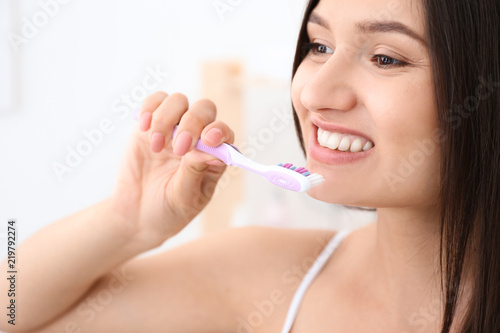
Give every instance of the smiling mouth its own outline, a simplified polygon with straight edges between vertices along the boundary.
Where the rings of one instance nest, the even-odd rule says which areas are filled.
[[[338,132],[332,132],[324,130],[318,127],[317,130],[317,139],[320,146],[333,150],[344,152],[358,153],[364,151],[368,151],[374,147],[374,143],[368,139],[358,135],[346,134]]]

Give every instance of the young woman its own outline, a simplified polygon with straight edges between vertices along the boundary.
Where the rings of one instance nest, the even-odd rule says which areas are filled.
[[[443,332],[500,332],[500,69],[499,38],[500,5],[497,0],[322,0],[309,2],[300,34],[293,71],[292,96],[297,131],[307,157],[307,168],[324,176],[326,181],[308,192],[318,200],[351,206],[374,207],[378,212],[376,222],[348,234],[322,230],[282,230],[260,227],[231,229],[154,256],[138,259],[134,257],[165,242],[187,225],[209,201],[215,184],[225,169],[219,160],[192,148],[199,137],[210,147],[233,141],[233,132],[216,118],[216,105],[204,99],[190,105],[184,95],[158,92],[146,99],[111,196],[106,200],[64,219],[39,232],[20,246],[18,312],[16,327],[1,321],[1,328],[9,332]],[[171,137],[175,124],[180,126],[172,142]],[[0,290],[8,290],[5,279]]]

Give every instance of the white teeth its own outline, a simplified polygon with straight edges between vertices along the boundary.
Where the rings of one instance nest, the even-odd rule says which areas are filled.
[[[350,149],[351,152],[358,152],[362,151],[362,143],[361,139],[357,138],[352,142]]]
[[[328,138],[327,143],[327,147],[331,149],[336,149],[339,147],[340,143],[340,136],[338,133],[334,133]]]
[[[368,141],[365,145],[364,144],[363,151],[366,151],[372,148],[373,148],[373,146],[372,142]]]
[[[324,142],[328,141],[328,139],[330,135],[328,132],[321,130],[321,132],[318,131],[318,135],[320,136],[319,141],[320,139],[323,143]]]
[[[317,139],[320,145],[333,150],[337,149],[341,151],[347,152],[349,151],[355,153],[368,150],[373,148],[374,144],[370,141],[365,138],[352,135],[343,134],[334,132],[329,132],[318,128],[317,135]],[[365,143],[363,146],[363,141]]]
[[[338,149],[338,150],[342,151],[346,151],[349,150],[349,149],[351,142],[349,138],[350,137],[344,137],[341,141],[339,146]]]

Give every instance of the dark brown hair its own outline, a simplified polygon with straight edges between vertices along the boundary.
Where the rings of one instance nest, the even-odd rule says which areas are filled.
[[[461,333],[487,333],[500,332],[500,49],[500,4],[498,0],[423,0],[422,5],[426,22],[426,30],[434,82],[435,97],[438,108],[438,125],[441,132],[440,149],[440,186],[441,262],[444,315],[442,323],[442,333],[448,333],[455,318],[456,307],[462,291],[465,262],[472,268],[473,287],[467,303],[466,317],[459,325]],[[293,77],[307,52],[304,47],[309,41],[306,28],[308,18],[320,0],[310,0],[306,7],[297,45],[293,68]],[[302,148],[305,152],[303,139],[296,111],[293,109],[296,130]]]

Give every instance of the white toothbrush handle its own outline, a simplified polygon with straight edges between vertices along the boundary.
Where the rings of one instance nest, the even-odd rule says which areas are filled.
[[[280,187],[299,192],[308,191],[311,186],[310,181],[304,176],[294,171],[278,166],[267,166],[253,161],[246,157],[234,146],[224,143],[217,147],[208,147],[199,140],[195,148],[210,154],[220,159],[229,166],[236,166],[251,171],[264,177],[272,183]]]
[[[243,155],[235,146],[224,143],[216,147],[211,147],[206,145],[199,139],[195,147],[195,148],[218,158],[228,165],[235,166],[246,169],[262,176],[272,183],[280,187],[294,191],[301,192],[307,191],[310,189],[311,185],[310,181],[304,176],[294,171],[278,166],[266,166],[253,161]],[[176,129],[175,127],[173,136],[175,135]]]

